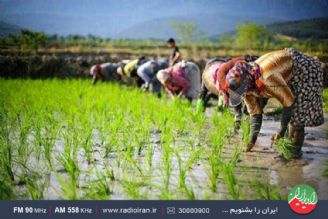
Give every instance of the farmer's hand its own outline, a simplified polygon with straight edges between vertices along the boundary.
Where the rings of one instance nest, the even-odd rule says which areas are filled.
[[[234,123],[234,132],[236,133],[240,130],[241,122],[240,120],[236,120]]]
[[[271,139],[275,144],[281,137],[279,133],[275,133],[277,134],[272,135]]]
[[[248,143],[246,147],[245,152],[250,152],[251,150],[255,145],[255,144],[251,142],[249,143]]]
[[[271,139],[272,143],[271,141],[271,146],[269,147],[273,148],[274,144],[276,144],[281,137],[282,136],[278,133],[277,133],[273,135],[272,135]]]
[[[180,98],[184,96],[185,94],[185,92],[181,91],[178,95],[177,97]]]
[[[142,85],[142,90],[144,91],[148,91],[149,87],[149,83],[146,83]]]

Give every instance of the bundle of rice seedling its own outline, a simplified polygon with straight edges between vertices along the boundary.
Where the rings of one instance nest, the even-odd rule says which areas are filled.
[[[286,159],[289,160],[295,158],[295,154],[296,156],[298,153],[297,147],[295,147],[295,146],[291,140],[286,138],[282,138],[278,140],[277,145],[277,149],[278,153]]]

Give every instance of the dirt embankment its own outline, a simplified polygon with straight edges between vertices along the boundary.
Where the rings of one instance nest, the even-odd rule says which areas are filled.
[[[54,54],[44,53],[35,54],[25,53],[0,53],[0,77],[9,78],[51,78],[55,77],[59,78],[88,77],[90,67],[95,64],[109,62],[118,62],[124,59],[130,59],[137,58],[137,56],[126,54],[98,53],[58,53]],[[328,64],[327,60],[322,60],[322,66],[325,72],[325,86],[328,86]],[[206,63],[206,59],[193,60],[198,64],[201,69],[203,69]],[[155,54],[154,56],[148,58],[156,58]]]

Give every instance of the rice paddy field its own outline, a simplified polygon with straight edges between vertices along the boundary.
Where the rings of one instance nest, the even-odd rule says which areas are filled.
[[[286,199],[288,190],[298,182],[305,182],[316,187],[320,198],[328,198],[328,182],[324,174],[326,161],[328,157],[327,125],[307,131],[310,138],[306,138],[304,159],[286,164],[273,159],[277,154],[268,141],[280,122],[270,117],[265,118],[258,146],[250,153],[242,153],[245,143],[249,138],[249,131],[247,117],[243,122],[241,130],[235,133],[233,126],[234,117],[230,111],[218,112],[213,106],[204,113],[196,113],[195,107],[185,101],[176,99],[160,98],[137,89],[116,84],[103,83],[92,86],[89,80],[18,80],[0,79],[0,199],[66,199],[70,200],[83,199],[136,199],[140,200],[157,199],[165,200],[180,199]]]

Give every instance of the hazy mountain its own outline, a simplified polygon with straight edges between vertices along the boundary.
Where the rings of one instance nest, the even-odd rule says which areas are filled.
[[[327,15],[328,7],[328,0],[86,0],[85,0],[0,0],[0,20],[12,24],[38,31],[42,31],[52,34],[56,33],[61,35],[76,34],[86,35],[90,33],[96,35],[106,37],[115,37],[122,36],[130,38],[151,37],[165,38],[173,32],[168,22],[176,19],[180,21],[190,20],[198,24],[200,30],[209,34],[226,32],[232,29],[236,23],[241,23],[247,20],[250,20],[262,23],[281,21],[288,21],[319,17]],[[153,33],[157,31],[162,34]]]
[[[160,18],[149,21],[143,22],[126,29],[119,33],[116,37],[121,38],[130,38],[137,39],[146,38],[165,39],[169,37],[177,37],[175,32],[172,26],[175,23],[191,22],[197,25],[197,31],[201,38],[208,38],[214,35],[219,35],[234,30],[236,24],[245,22],[246,21],[250,21],[265,24],[277,22],[282,20],[266,17],[247,16],[229,15],[222,16],[218,19],[216,14],[203,15],[199,14],[195,14],[196,15],[164,18]]]
[[[9,36],[7,35],[13,34],[11,35],[16,35],[20,33],[20,30],[21,28],[15,25],[13,25],[0,21],[0,37]]]
[[[273,32],[279,33],[285,35],[297,38],[309,38],[324,39],[328,39],[328,17],[324,17],[322,18],[308,19],[306,20],[287,22],[268,25],[268,29]]]

